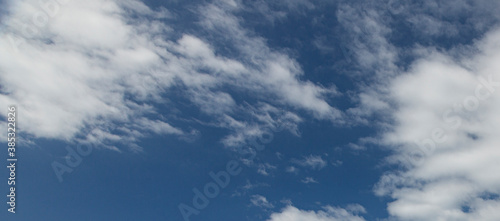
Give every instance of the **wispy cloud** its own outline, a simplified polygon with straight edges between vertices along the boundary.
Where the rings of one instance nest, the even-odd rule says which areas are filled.
[[[309,155],[311,156],[306,156],[302,159],[301,160],[295,159],[292,160],[292,162],[298,165],[305,167],[310,167],[308,168],[319,170],[327,166],[327,161],[323,159],[322,158],[321,156],[317,155]]]
[[[301,182],[306,184],[313,183],[318,183],[318,181],[311,177],[307,177],[303,179],[302,178]]]
[[[191,136],[197,132],[183,127],[165,111],[177,111],[173,103],[168,101],[170,90],[174,89],[202,112],[213,119],[212,124],[229,128],[233,132],[222,142],[228,146],[240,146],[246,138],[260,133],[261,125],[276,125],[275,118],[262,118],[266,116],[276,116],[276,110],[299,108],[320,119],[339,120],[341,112],[326,101],[328,96],[337,96],[338,92],[333,88],[327,88],[299,78],[304,74],[299,64],[285,53],[275,51],[266,45],[265,40],[242,28],[238,20],[232,13],[243,8],[239,2],[217,1],[197,8],[201,29],[221,38],[202,39],[207,35],[179,32],[172,20],[174,16],[166,8],[152,9],[137,0],[114,1],[92,0],[84,2],[71,1],[55,9],[47,22],[38,26],[30,20],[37,11],[39,0],[22,0],[8,5],[9,16],[3,20],[3,34],[0,38],[1,105],[17,104],[23,112],[24,131],[35,138],[53,138],[67,141],[86,136],[97,128],[111,136],[91,136],[97,142],[106,143],[106,139],[116,135],[129,138],[123,140],[123,144],[133,144],[139,138],[153,134],[168,134],[183,138]],[[297,126],[292,126],[302,119],[291,111],[281,111],[280,114],[290,122],[288,130],[297,134]],[[236,102],[233,93],[241,93],[253,96],[262,102],[252,104]],[[216,49],[217,41],[222,41],[239,57],[229,58]],[[250,117],[253,121],[237,120],[238,116]],[[225,124],[228,119],[233,119],[240,124]],[[28,26],[35,28],[31,32],[25,32]],[[307,1],[297,1],[298,5],[307,3]],[[159,111],[157,106],[169,107]]]
[[[267,176],[269,176],[271,172],[271,171],[276,170],[276,166],[274,166],[268,163],[261,163],[263,164],[259,164],[258,167],[257,172],[262,175]]]
[[[293,166],[288,166],[290,167],[287,167],[285,171],[289,173],[298,173],[298,168],[297,168]]]
[[[245,185],[242,186],[237,189],[232,195],[232,197],[237,196],[243,196],[247,194],[249,192],[257,188],[264,187],[270,187],[270,185],[266,183],[253,183],[248,180],[247,180]]]
[[[257,207],[265,208],[270,209],[270,208],[274,208],[274,205],[267,200],[266,197],[259,195],[253,195],[250,200],[252,204],[253,205]]]

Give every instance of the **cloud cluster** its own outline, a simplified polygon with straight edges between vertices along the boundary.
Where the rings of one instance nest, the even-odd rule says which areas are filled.
[[[500,31],[498,27],[498,2],[485,0],[472,2],[426,1],[417,2],[404,1],[397,7],[385,4],[372,5],[368,4],[362,6],[355,3],[340,7],[338,15],[339,22],[348,30],[348,35],[353,37],[348,46],[363,76],[367,76],[372,82],[363,81],[359,94],[354,97],[360,106],[347,111],[361,122],[376,122],[382,135],[373,143],[389,149],[395,153],[387,159],[389,163],[394,163],[403,168],[387,172],[374,187],[375,193],[380,196],[388,196],[394,200],[388,206],[389,215],[396,220],[498,220],[500,215],[499,177],[496,172],[500,167],[498,162],[499,152],[496,148],[500,143],[494,132],[499,130],[499,119],[496,113],[500,112],[500,67],[497,62],[500,57]],[[410,26],[414,32],[401,35],[393,32]],[[370,118],[374,113],[384,117]],[[442,38],[451,39],[443,43]]]
[[[304,73],[297,61],[286,53],[269,47],[265,40],[243,26],[235,13],[245,9],[240,1],[213,1],[193,9],[200,32],[179,31],[174,24],[177,18],[165,8],[153,9],[136,0],[41,1],[22,0],[9,2],[5,9],[9,15],[2,18],[2,34],[0,38],[0,106],[18,105],[19,127],[28,137],[72,141],[82,139],[97,143],[122,143],[139,150],[134,143],[139,139],[150,134],[171,135],[185,139],[196,134],[191,125],[182,124],[169,113],[178,113],[177,118],[184,117],[172,99],[182,99],[206,118],[187,121],[227,129],[231,132],[220,141],[228,147],[242,146],[252,137],[264,134],[263,126],[271,129],[283,126],[292,133],[298,135],[297,124],[303,121],[303,113],[316,119],[337,122],[345,121],[344,114],[327,100],[340,94],[335,88],[322,86],[303,79]],[[387,172],[375,187],[376,194],[394,199],[388,206],[389,215],[399,220],[500,220],[499,138],[497,134],[500,129],[500,30],[492,25],[498,23],[499,1],[482,0],[473,2],[424,1],[419,5],[405,4],[397,10],[386,4],[368,4],[362,7],[352,4],[340,4],[337,10],[337,19],[349,38],[346,55],[355,59],[360,72],[352,79],[368,78],[356,82],[360,89],[351,99],[358,105],[346,111],[351,120],[368,124],[374,113],[385,116],[376,120],[382,131],[379,141],[371,141],[389,148],[395,153],[388,159],[405,169]],[[365,211],[326,207],[320,211],[306,211],[290,206],[279,213],[272,214],[269,221],[292,220],[324,221],[363,220],[357,214]],[[405,42],[406,52],[390,39],[398,36],[392,30],[394,23],[416,30],[409,39],[424,40],[422,45]],[[447,45],[443,48],[436,48],[428,43],[441,37],[468,43],[459,37],[472,31],[485,35],[470,45]],[[321,156],[310,155],[292,162],[300,166],[320,170],[328,164]],[[315,8],[308,0],[289,1],[288,7],[292,10],[302,7]],[[270,208],[271,204],[263,196],[254,195],[251,203]],[[269,164],[259,164],[259,172],[265,175],[275,168]],[[406,64],[398,59],[402,55],[417,59]],[[291,166],[286,172],[296,172],[297,168]],[[351,147],[361,149],[360,145],[352,143]],[[314,179],[305,178],[304,182],[311,183]]]
[[[497,61],[500,57],[500,30],[496,29],[491,31],[475,45],[479,53],[467,53],[463,59],[457,60],[450,56],[433,50],[426,51],[426,57],[416,61],[410,70],[393,81],[391,89],[393,99],[398,105],[398,109],[393,113],[395,124],[390,132],[384,133],[383,142],[387,145],[392,146],[397,154],[390,159],[408,168],[403,172],[388,174],[381,180],[376,189],[377,193],[391,196],[396,200],[388,205],[389,213],[403,220],[496,220],[500,218],[500,198],[500,176],[496,172],[500,166],[499,160],[500,152],[497,148],[500,142],[495,132],[499,130],[500,120],[497,114],[500,110],[500,67]]]
[[[86,2],[70,1],[48,1],[24,0],[10,3],[7,9],[9,16],[3,19],[3,33],[0,38],[0,105],[17,104],[22,116],[22,130],[34,138],[49,138],[70,141],[78,137],[99,140],[120,136],[130,142],[151,133],[190,136],[193,132],[181,125],[177,125],[164,113],[177,110],[170,100],[173,89],[215,122],[208,123],[231,129],[235,134],[225,140],[226,145],[239,145],[241,140],[259,133],[259,127],[263,124],[276,124],[275,119],[263,118],[275,114],[278,109],[291,110],[279,112],[291,122],[290,131],[294,130],[293,124],[300,122],[300,118],[291,112],[304,109],[316,118],[334,120],[339,118],[340,112],[324,99],[337,93],[335,89],[322,87],[311,82],[298,80],[303,73],[296,61],[285,54],[269,48],[263,39],[255,36],[240,26],[238,19],[231,13],[243,7],[238,3],[230,1],[218,1],[198,7],[200,28],[217,38],[205,39],[200,35],[177,32],[171,24],[177,18],[165,8],[151,9],[140,1],[91,0]],[[237,57],[230,58],[218,50],[214,39],[222,39]],[[245,94],[261,102],[247,105],[234,99],[234,93]],[[253,109],[260,112],[249,112],[247,106],[260,106]],[[249,119],[236,120],[243,112]]]
[[[457,1],[453,2],[444,0],[436,1],[425,0],[420,2],[405,1],[401,5],[401,15],[402,19],[408,26],[412,28],[412,34],[417,35],[423,39],[430,39],[439,37],[443,37],[451,39],[460,39],[472,33],[483,32],[488,31],[489,28],[500,20],[500,16],[496,12],[500,6],[499,1],[483,0],[475,1],[471,2],[467,1]]]

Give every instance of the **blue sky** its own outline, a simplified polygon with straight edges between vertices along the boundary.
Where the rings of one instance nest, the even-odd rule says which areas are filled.
[[[500,220],[499,138],[500,84],[500,55],[499,2],[491,0],[467,1],[391,1],[314,1],[310,0],[270,1],[215,0],[191,1],[90,0],[83,2],[67,0],[2,1],[0,39],[0,106],[5,108],[0,121],[7,128],[7,106],[17,105],[17,123],[16,214],[9,213],[6,206],[0,213],[0,220],[153,220],[337,221]],[[5,167],[1,172],[0,188],[8,194],[8,171]],[[0,139],[7,150],[7,133],[1,133]],[[7,160],[7,151],[0,154]]]

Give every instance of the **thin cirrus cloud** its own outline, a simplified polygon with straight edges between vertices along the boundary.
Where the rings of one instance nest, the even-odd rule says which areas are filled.
[[[318,183],[318,181],[312,177],[307,177],[303,179],[302,178],[301,182],[306,184],[313,183]]]
[[[252,204],[253,205],[257,207],[265,208],[269,209],[274,208],[274,205],[272,203],[268,202],[267,198],[263,196],[259,195],[252,195],[250,200]]]
[[[121,1],[90,0],[84,3],[73,1],[61,1],[57,10],[53,9],[46,23],[34,25],[31,19],[33,14],[40,12],[39,1],[26,0],[13,2],[8,5],[9,15],[3,22],[5,34],[1,36],[0,43],[1,90],[0,101],[2,105],[17,104],[23,113],[23,131],[33,138],[51,138],[69,141],[78,137],[97,137],[91,133],[108,134],[103,138],[126,134],[133,141],[149,134],[167,134],[184,137],[194,134],[192,130],[175,124],[155,108],[155,104],[174,105],[165,101],[170,88],[182,88],[182,94],[202,112],[214,120],[213,125],[224,127],[227,120],[245,113],[255,119],[256,125],[241,124],[248,127],[229,127],[234,133],[225,139],[224,145],[240,145],[246,136],[259,135],[259,125],[276,123],[271,120],[258,117],[271,114],[275,106],[301,109],[320,119],[338,120],[341,113],[324,99],[328,96],[337,96],[338,92],[333,88],[326,88],[298,78],[304,73],[297,62],[284,53],[274,51],[266,45],[265,41],[242,28],[232,11],[240,10],[242,6],[234,2],[216,1],[198,8],[201,28],[215,35],[220,35],[232,40],[227,42],[241,56],[235,59],[227,57],[217,51],[208,39],[203,39],[195,34],[177,33],[174,27],[168,24],[176,18],[166,9],[152,10],[141,2],[133,0]],[[242,103],[236,102],[227,88],[236,88],[240,93],[251,94],[261,101],[255,108],[262,112],[248,112]],[[300,118],[287,111],[281,113],[294,124],[300,122]],[[27,25],[35,29],[29,32],[22,28]]]
[[[268,163],[263,163],[258,165],[257,173],[258,173],[265,176],[269,176],[272,171],[276,170],[277,167],[272,165]]]
[[[292,162],[303,167],[309,168],[311,169],[320,170],[327,166],[327,161],[322,158],[321,156],[317,155],[311,155],[303,157],[301,160],[297,159],[292,159]],[[290,170],[288,171],[293,172],[295,171],[294,167],[289,167]]]

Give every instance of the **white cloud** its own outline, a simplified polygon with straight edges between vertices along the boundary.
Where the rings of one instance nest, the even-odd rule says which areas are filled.
[[[423,58],[415,62],[410,70],[391,82],[391,97],[398,107],[393,114],[395,122],[390,131],[384,134],[382,142],[394,148],[397,154],[390,159],[394,162],[398,162],[406,167],[406,170],[385,174],[374,190],[377,194],[391,196],[394,200],[388,207],[389,214],[401,220],[498,220],[500,216],[500,175],[498,175],[500,151],[496,148],[500,143],[496,131],[499,131],[500,93],[500,29],[495,29],[474,45],[478,53],[463,51],[461,56],[451,56],[431,49],[423,51]]]
[[[395,66],[394,63],[397,59],[398,51],[386,38],[387,35],[391,34],[392,30],[385,24],[383,12],[378,11],[375,9],[366,9],[360,7],[344,4],[339,7],[337,14],[337,18],[339,22],[347,31],[346,35],[351,39],[347,47],[348,51],[346,52],[345,56],[354,58],[362,69],[367,70],[371,70],[376,72],[376,77],[381,78],[389,75],[393,75]],[[363,75],[363,77],[368,77],[373,78],[373,76]]]
[[[248,12],[252,12],[256,13],[255,18],[251,19],[259,20],[257,19],[264,18],[268,22],[274,25],[276,21],[281,21],[285,19],[291,15],[298,13],[302,13],[304,11],[314,9],[316,5],[307,0],[292,0],[288,1],[270,0],[265,1],[263,0],[257,0],[253,1],[239,1],[246,6],[244,10]]]
[[[125,9],[138,14],[133,8],[120,8],[116,3],[92,0],[84,3],[73,1],[56,7],[50,17],[41,9],[38,1],[17,1],[9,6],[10,14],[4,21],[7,33],[1,37],[0,46],[2,90],[0,97],[0,105],[17,104],[23,121],[23,131],[36,137],[52,138],[68,140],[83,132],[89,133],[87,128],[101,128],[106,131],[110,124],[130,123],[138,127],[145,126],[151,122],[155,122],[155,132],[181,134],[181,130],[165,122],[161,126],[161,131],[156,131],[159,121],[146,121],[140,116],[146,113],[154,112],[150,106],[139,104],[124,98],[129,93],[135,97],[159,94],[158,88],[148,84],[151,76],[145,74],[146,68],[160,61],[160,57],[155,51],[154,44],[146,45],[147,41],[150,36],[146,34],[138,34],[141,28],[128,24]],[[138,26],[153,26],[154,22],[149,25],[144,21],[136,21]],[[40,23],[44,15],[48,20],[44,23]],[[30,20],[36,15],[40,15],[37,20]],[[37,33],[29,33],[30,27]],[[136,2],[135,6],[143,4]]]
[[[488,97],[490,92],[483,82],[492,81],[500,82],[499,50],[500,35],[498,10],[500,6],[498,2],[486,0],[471,2],[424,1],[415,4],[405,1],[398,12],[382,4],[362,6],[343,6],[339,8],[338,19],[353,38],[348,46],[362,71],[373,82],[361,84],[361,94],[352,97],[360,106],[347,110],[357,121],[366,124],[371,123],[368,116],[379,115],[374,119],[383,135],[379,140],[369,142],[385,147],[390,147],[396,154],[389,158],[387,162],[399,164],[406,169],[387,172],[373,189],[378,196],[391,196],[395,200],[387,206],[392,220],[497,220],[499,216],[499,178],[494,171],[499,169],[498,152],[494,147],[500,144],[493,131],[497,131],[500,95],[496,92]],[[414,31],[411,37],[430,39],[443,36],[458,41],[448,40],[454,44],[449,50],[418,45],[404,51],[396,47],[388,40],[397,29],[391,30],[390,25],[405,19]],[[483,38],[474,41],[473,45],[459,45],[470,33],[485,33]],[[395,66],[399,56],[417,57],[409,66]],[[426,40],[424,44],[437,44],[441,43]],[[392,20],[392,16],[398,17],[397,21]],[[387,12],[394,14],[387,18]]]
[[[266,183],[262,183],[256,182],[257,183],[252,183],[248,180],[247,180],[245,185],[238,187],[238,189],[231,195],[232,197],[239,196],[243,196],[247,194],[249,192],[257,188],[268,187],[270,187],[270,185]]]
[[[317,183],[319,182],[312,177],[307,177],[302,180],[301,181],[301,182],[306,184],[313,183]]]
[[[238,109],[243,109],[250,115],[247,116],[256,120],[253,122],[241,121],[227,115],[220,117],[218,127],[231,128],[234,132],[221,140],[223,144],[228,147],[235,147],[240,148],[252,141],[258,141],[259,144],[264,136],[273,136],[274,133],[280,132],[285,130],[291,132],[294,136],[299,136],[298,125],[303,120],[299,116],[291,112],[277,108],[266,103],[260,103],[252,106],[244,106]],[[240,118],[243,116],[237,116]]]
[[[278,126],[275,116],[277,112],[271,108],[301,109],[320,119],[338,120],[341,113],[326,101],[326,97],[338,95],[335,89],[322,87],[311,82],[299,80],[303,72],[295,60],[283,53],[277,52],[267,46],[264,40],[243,29],[231,11],[241,7],[238,2],[219,2],[199,7],[200,27],[220,38],[204,39],[194,34],[182,34],[170,25],[172,14],[165,8],[153,10],[139,1],[91,0],[85,2],[71,1],[64,4],[56,3],[45,12],[39,1],[33,0],[13,1],[7,8],[9,15],[2,20],[4,27],[0,40],[0,75],[1,83],[0,106],[17,104],[22,118],[22,130],[35,138],[51,138],[69,141],[78,137],[84,137],[96,128],[109,134],[131,138],[124,142],[133,141],[150,133],[169,134],[184,137],[193,134],[175,125],[154,107],[158,104],[165,105],[174,112],[175,107],[168,107],[169,89],[175,88],[205,114],[211,116],[215,124],[224,125],[227,119],[246,114],[257,120],[255,124],[237,120],[242,126],[229,125],[234,133],[222,142],[229,146],[241,145],[248,136],[255,136],[262,132],[260,128],[267,125]],[[231,88],[238,93],[248,94],[268,105],[257,104],[256,112],[249,111],[246,105],[234,101]],[[291,111],[282,111],[279,115],[287,119],[287,130],[297,134],[297,125],[302,119]],[[234,59],[225,57],[214,46],[219,39],[239,56]],[[99,136],[93,136],[94,141],[99,142]],[[32,20],[34,15],[38,20]]]
[[[282,212],[278,213],[273,213],[267,221],[364,221],[365,219],[357,214],[362,213],[366,212],[362,206],[358,205],[352,205],[346,209],[336,207],[326,206],[323,210],[317,211],[309,211],[301,210],[293,206],[288,206],[284,208]]]
[[[306,156],[301,160],[294,159],[292,162],[304,167],[310,167],[308,168],[319,170],[327,166],[327,161],[323,160],[321,156],[317,155],[309,155],[311,156]]]
[[[276,166],[274,166],[268,163],[262,163],[258,165],[258,167],[257,172],[262,175],[267,176],[269,176],[271,171],[276,170]]]
[[[360,90],[351,96],[351,100],[357,104],[356,106],[349,108],[346,112],[350,119],[349,124],[355,124],[374,125],[372,119],[374,115],[383,120],[385,116],[391,108],[390,104],[385,97],[388,92],[385,88],[392,77],[398,74],[400,68],[395,64],[398,60],[400,55],[400,50],[391,43],[389,39],[393,31],[388,24],[386,15],[388,8],[382,8],[385,4],[376,3],[359,5],[358,3],[351,4],[342,4],[338,9],[336,16],[340,24],[345,31],[341,36],[345,39],[342,46],[345,60],[349,61],[348,65],[343,68],[348,72]]]
[[[249,37],[249,32],[241,28],[238,19],[233,15],[219,7],[212,5],[204,7],[200,11],[203,17],[202,24],[208,29],[214,32],[218,32],[225,41],[231,43],[238,51],[240,56],[244,58],[249,64],[256,65],[256,69],[250,69],[242,76],[246,81],[244,87],[249,84],[254,88],[260,88],[269,93],[276,95],[279,100],[295,107],[307,110],[319,119],[326,119],[333,120],[337,119],[341,116],[341,112],[326,102],[323,97],[329,95],[334,95],[338,93],[334,88],[325,88],[314,84],[308,81],[303,82],[296,79],[304,74],[299,65],[285,54],[275,52],[266,46],[264,39],[255,37]]]
[[[482,32],[487,31],[491,25],[499,21],[500,17],[497,12],[500,5],[499,1],[484,0],[480,0],[472,2],[462,0],[453,2],[445,1],[434,1],[426,0],[418,3],[408,2],[403,3],[404,9],[400,19],[404,19],[409,23],[414,35],[426,38],[447,37],[449,38],[460,37],[477,31]]]
[[[350,142],[347,146],[351,149],[355,151],[359,151],[366,150],[366,147],[358,144],[351,143]]]
[[[266,208],[274,208],[274,205],[267,200],[266,197],[259,195],[253,195],[250,200],[253,205],[257,207]]]
[[[339,160],[334,160],[336,161],[332,162],[332,165],[338,167],[342,165],[343,163],[343,161]]]
[[[434,36],[439,36],[443,35],[448,37],[449,36],[453,36],[458,34],[458,27],[448,22],[443,21],[428,15],[419,14],[409,18],[408,20],[412,25],[413,30],[421,30],[420,34],[431,36],[436,37]]]
[[[286,168],[286,172],[291,173],[298,173],[298,168],[297,168],[293,166],[290,166]]]

